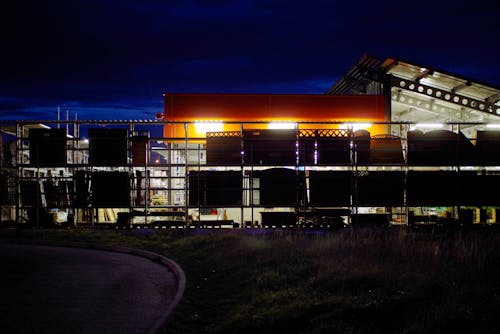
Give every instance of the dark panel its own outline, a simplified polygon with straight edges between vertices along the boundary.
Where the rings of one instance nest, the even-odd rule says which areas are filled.
[[[296,165],[296,130],[245,130],[243,135],[244,139],[244,158],[245,164],[264,165]]]
[[[404,164],[404,160],[402,151],[401,138],[393,136],[382,135],[384,136],[373,136],[370,141],[370,163],[374,165],[400,165]]]
[[[89,164],[96,166],[112,166],[127,165],[127,129],[100,129],[89,129]]]
[[[404,206],[404,200],[405,176],[403,172],[368,172],[368,173],[357,176],[355,178],[357,186],[357,196],[353,196],[353,205],[364,206]]]
[[[309,171],[309,182],[310,200],[312,206],[350,206],[351,185],[352,183],[351,172],[347,171]]]
[[[489,174],[485,175],[479,175],[477,178],[478,180],[475,186],[475,191],[480,202],[476,205],[487,206],[500,206],[500,198],[499,194],[500,184],[500,175],[496,174]]]
[[[366,227],[370,228],[377,227],[390,227],[390,214],[386,213],[364,213],[362,214],[351,214],[351,223],[353,227],[360,227],[364,228]]]
[[[8,191],[8,187],[7,176],[2,174],[1,176],[0,174],[0,205],[3,205],[8,204],[9,200]],[[1,220],[1,216],[0,218]]]
[[[434,166],[455,165],[457,160],[456,143],[456,137],[454,133],[446,130],[436,130],[425,133],[419,131],[414,131],[408,132],[408,165],[432,165]]]
[[[459,223],[465,226],[470,225],[474,222],[474,210],[472,209],[459,209],[458,212],[458,219]]]
[[[479,164],[484,165],[491,165],[500,166],[500,131],[478,131],[476,145],[478,153]]]
[[[348,137],[326,137],[324,138],[318,138],[317,142],[318,148],[318,164],[341,165],[351,165],[351,139]]]
[[[292,169],[280,168],[272,168],[262,171],[254,172],[254,177],[258,177],[260,180],[260,204],[264,206],[300,206],[304,205],[305,195],[305,176],[304,172],[298,172]]]
[[[316,141],[314,137],[300,137],[299,140],[299,164],[302,165],[314,165],[315,163],[316,145]]]
[[[56,184],[52,181],[43,181],[43,190],[47,207],[52,208],[54,208],[58,207],[59,191],[59,190]]]
[[[131,138],[132,144],[132,161],[134,165],[144,165],[149,162],[148,149],[147,151],[148,143],[148,136],[135,136]]]
[[[407,144],[408,148],[407,157],[407,161],[409,165],[425,165],[426,161],[427,161],[425,149],[426,149],[426,143],[423,131],[417,130],[407,132]]]
[[[92,203],[93,207],[107,207],[111,208],[126,207],[130,207],[130,185],[129,174],[126,172],[92,172],[91,177]]]
[[[29,152],[30,156],[30,164],[34,166],[58,166],[66,164],[66,129],[30,129],[29,134],[30,148]]]
[[[477,165],[478,161],[478,155],[476,146],[467,138],[466,139],[465,135],[461,132],[456,135],[458,140],[458,164],[463,166],[466,165]]]
[[[353,142],[354,146],[355,158],[356,156],[355,162],[359,165],[365,165],[369,164],[370,160],[370,133],[365,130],[358,130],[353,133],[354,138]]]
[[[428,171],[422,172],[410,171],[408,172],[407,193],[407,202],[409,206],[450,206],[457,205],[459,184],[458,173],[445,171]]]
[[[500,175],[491,174],[483,175],[476,172],[462,172],[459,173],[458,205],[466,206],[493,206],[500,205],[500,196],[498,196],[498,189],[500,189]]]
[[[296,225],[297,221],[297,217],[295,212],[261,212],[261,220],[262,226],[267,227],[275,226],[279,227],[284,226],[292,226]]]
[[[76,171],[75,174],[74,179],[76,191],[75,195],[74,200],[75,207],[87,207],[89,203],[88,204],[89,192],[89,181],[87,177],[87,173],[84,171]]]
[[[458,203],[459,205],[474,206],[479,205],[483,202],[482,197],[481,180],[479,175],[475,172],[459,172],[459,184]]]
[[[189,199],[189,206],[205,206],[206,204],[204,193],[206,186],[206,178],[207,178],[205,174],[203,174],[207,172],[202,172],[190,171],[188,177],[188,187],[189,191],[188,195]]]
[[[215,136],[211,137],[207,135],[206,141],[207,159],[207,165],[240,165],[242,160],[241,153],[242,150],[241,145],[241,137],[231,137]]]
[[[229,206],[240,205],[242,200],[242,177],[241,172],[237,171],[191,171],[189,174],[189,206],[210,206],[214,207],[221,206]]]
[[[420,131],[414,131],[408,132],[408,164],[418,166],[428,165],[433,166],[466,165],[476,164],[477,155],[475,146],[461,133],[456,133],[445,130],[434,130],[424,134]]]
[[[20,181],[20,186],[21,198],[23,206],[34,206],[39,205],[41,208],[41,197],[40,188],[38,182],[34,181]]]

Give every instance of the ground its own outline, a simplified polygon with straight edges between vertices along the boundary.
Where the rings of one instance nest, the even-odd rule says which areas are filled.
[[[186,271],[187,283],[184,298],[175,310],[165,333],[274,333],[278,332],[299,333],[471,333],[493,333],[498,331],[496,320],[500,302],[500,234],[491,228],[454,231],[410,231],[404,228],[376,230],[343,228],[335,231],[238,229],[232,230],[150,230],[146,229],[106,231],[86,230],[5,230],[0,232],[0,240],[11,239],[35,241],[46,240],[87,241],[145,249],[163,254],[177,262]]]

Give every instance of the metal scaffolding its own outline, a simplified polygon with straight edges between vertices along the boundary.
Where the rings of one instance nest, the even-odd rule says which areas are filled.
[[[406,224],[415,222],[414,217],[433,216],[435,208],[447,207],[446,217],[465,224],[463,210],[473,208],[476,216],[476,209],[493,208],[488,222],[496,221],[496,209],[499,205],[495,187],[500,187],[500,161],[490,153],[497,149],[500,142],[494,125],[483,123],[453,123],[437,124],[440,128],[420,131],[416,122],[380,122],[369,125],[398,130],[397,134],[375,134],[338,122],[298,122],[290,129],[266,130],[266,122],[235,122],[241,131],[210,131],[201,137],[190,137],[188,128],[194,126],[193,122],[170,122],[162,120],[27,121],[3,122],[2,129],[15,128],[15,163],[9,166],[3,161],[2,170],[10,170],[8,194],[14,202],[2,201],[4,219],[35,226],[147,226],[151,227],[250,226],[308,226],[323,227],[371,221],[391,224]],[[181,125],[185,129],[183,137],[164,137],[164,127],[171,124]],[[466,137],[462,130],[473,126],[477,131],[475,137]],[[427,196],[433,200],[425,200],[426,186],[429,193],[437,192],[441,196]],[[485,222],[484,217],[466,218],[472,222]]]

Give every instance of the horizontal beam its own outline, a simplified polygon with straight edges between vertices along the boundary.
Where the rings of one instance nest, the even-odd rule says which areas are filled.
[[[443,89],[439,89],[414,81],[394,76],[391,76],[391,86],[403,90],[410,91],[443,101],[489,114],[500,116],[500,107],[495,106],[491,101],[484,101],[468,97],[455,93],[452,91],[447,91]]]

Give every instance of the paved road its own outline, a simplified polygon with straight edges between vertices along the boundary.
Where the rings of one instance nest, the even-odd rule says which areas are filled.
[[[46,246],[10,245],[0,244],[0,333],[148,333],[159,324],[176,292],[177,283],[173,274],[163,266],[146,259],[136,256],[104,251]]]

